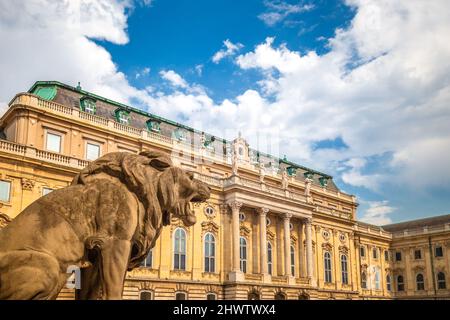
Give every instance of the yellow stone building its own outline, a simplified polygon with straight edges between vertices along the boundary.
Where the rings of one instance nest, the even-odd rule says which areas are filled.
[[[178,219],[163,230],[155,246],[141,267],[128,273],[123,294],[125,299],[432,299],[450,299],[450,215],[378,227],[356,221],[357,199],[339,190],[331,176],[252,149],[242,137],[229,141],[127,106],[74,87],[56,82],[37,82],[28,92],[16,94],[0,121],[0,227],[5,225],[33,201],[55,189],[67,186],[74,175],[90,161],[106,153],[116,151],[137,152],[150,149],[156,149],[170,154],[175,164],[195,173],[196,178],[208,183],[212,190],[208,203],[194,205],[199,222],[187,229]],[[73,292],[67,289],[60,293],[60,298],[73,298]]]

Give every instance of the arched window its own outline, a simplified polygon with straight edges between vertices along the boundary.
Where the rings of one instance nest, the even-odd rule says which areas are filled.
[[[275,295],[275,300],[286,300],[286,296],[285,294],[281,292],[277,292]]]
[[[331,261],[331,256],[330,252],[326,251],[324,254],[324,280],[329,283],[332,282],[332,278]]]
[[[380,290],[381,289],[380,282],[380,271],[378,267],[375,271],[374,280],[375,284],[375,288],[376,290]]]
[[[206,298],[206,300],[217,300],[217,296],[216,293],[207,293]]]
[[[294,246],[291,246],[290,249],[291,250],[290,253],[290,259],[291,261],[290,260],[291,266],[291,274],[294,278],[295,276],[295,250]]]
[[[362,272],[361,277],[361,286],[363,289],[367,289],[367,277],[365,272]]]
[[[150,250],[146,258],[142,261],[141,266],[144,267],[148,268],[152,268],[152,261],[153,263],[152,254],[152,250]]]
[[[187,293],[183,292],[176,292],[175,297],[176,300],[187,300]]]
[[[186,270],[186,233],[184,229],[179,228],[175,230],[174,237],[174,269],[177,270]]]
[[[437,279],[438,289],[446,289],[446,283],[445,274],[443,272],[439,272],[437,275]]]
[[[215,271],[215,238],[213,234],[209,233],[208,232],[205,236],[204,241],[204,254],[205,272],[209,272],[214,273]]]
[[[348,271],[347,256],[343,254],[342,256],[341,254],[341,269],[342,283],[344,284],[348,284]]]
[[[141,291],[140,294],[140,300],[153,300],[153,293],[150,291]]]
[[[267,255],[268,271],[269,274],[272,275],[272,246],[270,242],[268,242],[267,245]]]
[[[397,291],[402,292],[400,291],[404,291],[404,279],[402,275],[398,275],[397,278]]]
[[[255,291],[252,291],[248,293],[248,300],[260,300],[260,295],[259,293]]]
[[[422,290],[426,289],[424,287],[424,278],[423,274],[420,273],[416,275],[416,286],[417,290]]]
[[[390,275],[386,275],[386,287],[387,291],[391,291],[391,279]]]
[[[246,273],[247,268],[247,242],[245,238],[244,237],[240,237],[240,270],[245,273]]]

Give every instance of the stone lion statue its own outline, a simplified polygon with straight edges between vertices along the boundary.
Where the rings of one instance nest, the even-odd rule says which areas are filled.
[[[210,190],[205,184],[194,179],[192,174],[173,166],[168,156],[152,151],[145,151],[138,155],[129,153],[109,153],[91,163],[74,178],[70,186],[55,191],[38,199],[25,209],[5,227],[0,230],[0,299],[55,299],[71,274],[67,272],[68,268],[77,267],[81,269],[81,288],[77,293],[78,299],[121,299],[126,271],[139,266],[155,243],[164,225],[168,225],[172,215],[182,220],[187,227],[196,223],[196,218],[190,207],[190,202],[202,202],[209,198]]]

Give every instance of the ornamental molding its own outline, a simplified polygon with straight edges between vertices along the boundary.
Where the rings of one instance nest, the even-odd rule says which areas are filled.
[[[0,228],[6,227],[12,220],[7,214],[0,213]]]
[[[297,241],[297,237],[295,235],[291,234],[291,243],[293,243],[295,245]]]
[[[176,291],[188,292],[188,285],[184,283],[177,283],[176,287]]]
[[[413,270],[415,273],[419,272],[423,272],[425,271],[425,267],[423,266],[417,265],[419,266],[415,266],[413,269]]]
[[[349,250],[347,246],[343,245],[341,246],[339,246],[339,252],[347,255],[349,252]]]
[[[181,220],[182,219],[176,218],[172,218],[171,221],[171,230],[172,234],[177,228],[179,228],[183,229],[186,233],[187,234],[189,234],[189,228],[187,228]]]
[[[213,221],[205,221],[201,223],[202,231],[202,236],[207,233],[210,232],[217,236],[219,229],[219,225],[217,224]]]
[[[155,287],[153,283],[150,281],[139,281],[138,286],[139,290],[144,290],[155,291]]]
[[[333,251],[333,247],[328,243],[324,243],[323,242],[322,247],[323,250],[332,252]]]
[[[251,233],[251,229],[246,226],[241,225],[240,228],[240,235],[245,237],[247,238],[249,237]]]
[[[218,295],[220,291],[220,287],[216,285],[208,285],[205,289],[205,293],[213,293],[217,295]]]
[[[275,238],[275,233],[270,230],[267,230],[267,239],[273,241]]]
[[[35,183],[35,181],[31,179],[23,178],[21,180],[22,189],[25,190],[27,190],[32,191],[34,187]]]

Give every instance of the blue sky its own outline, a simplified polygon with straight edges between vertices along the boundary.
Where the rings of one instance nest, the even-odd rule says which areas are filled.
[[[420,0],[338,0],[334,1],[282,0],[211,1],[157,0],[20,0],[14,1],[0,0],[0,41],[12,49],[0,50],[0,72],[4,75],[0,84],[0,115],[15,93],[26,90],[37,80],[56,80],[74,85],[79,81],[85,89],[229,139],[235,138],[240,130],[251,146],[332,175],[342,191],[356,195],[360,204],[357,218],[370,223],[381,224],[450,213],[450,77],[450,45],[447,38],[450,33],[450,2],[443,0],[428,2]]]

